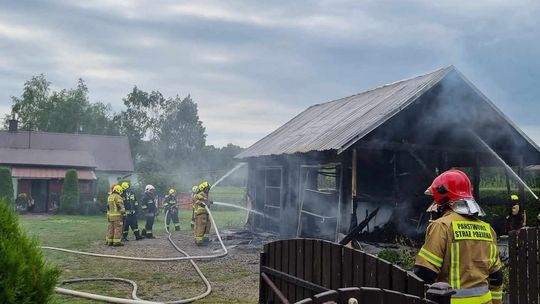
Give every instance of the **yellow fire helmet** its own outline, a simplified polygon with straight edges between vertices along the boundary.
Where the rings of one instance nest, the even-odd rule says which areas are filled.
[[[511,199],[512,201],[516,201],[520,199],[519,198],[518,195],[513,194],[512,196],[511,194]]]
[[[170,188],[168,192],[170,194],[174,194],[176,192],[174,188]]]
[[[121,186],[123,189],[124,190],[128,189],[129,187],[129,183],[127,181],[123,181],[125,182],[122,182]]]
[[[210,184],[206,181],[202,183],[199,186],[199,191],[203,191],[208,188],[210,188]]]
[[[199,187],[196,185],[194,186],[193,186],[191,190],[192,190],[192,193],[197,193],[199,191]]]
[[[119,194],[122,194],[123,190],[122,186],[118,185],[115,185],[113,188],[113,192],[115,192]]]

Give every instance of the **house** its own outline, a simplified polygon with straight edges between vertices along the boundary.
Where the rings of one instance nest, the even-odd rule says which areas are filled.
[[[110,184],[114,183],[119,178],[132,174],[134,170],[129,144],[126,136],[111,136],[23,131],[17,130],[17,120],[11,120],[9,131],[0,131],[0,166],[6,166],[11,168],[15,194],[24,193],[31,196],[34,202],[33,212],[46,212],[58,205],[63,180],[67,169],[77,169],[80,187],[81,201],[88,201],[94,199],[96,187],[96,181],[98,177],[107,178]]]
[[[264,214],[253,221],[256,229],[275,232],[284,237],[314,237],[332,240],[338,239],[340,233],[347,233],[353,220],[361,221],[376,209],[381,208],[366,230],[392,223],[395,230],[405,233],[421,232],[427,221],[424,212],[432,201],[423,193],[437,174],[453,167],[461,168],[469,174],[473,183],[475,197],[480,199],[479,186],[483,167],[503,166],[495,154],[499,155],[509,165],[518,167],[521,175],[525,166],[540,164],[540,148],[530,139],[499,109],[452,65],[424,75],[378,87],[355,95],[324,103],[313,105],[235,157],[248,164],[248,194],[256,211]]]

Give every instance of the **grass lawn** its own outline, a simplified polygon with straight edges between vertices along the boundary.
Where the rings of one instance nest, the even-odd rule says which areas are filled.
[[[198,295],[204,291],[204,286],[188,262],[140,262],[90,257],[44,250],[46,258],[63,270],[61,279],[88,277],[119,277],[131,279],[139,284],[140,290],[138,294],[140,298],[167,301]],[[166,240],[162,213],[153,227],[158,240],[129,241],[123,248],[112,248],[104,245],[107,224],[105,216],[25,215],[20,217],[21,224],[28,234],[37,237],[42,245],[102,253],[160,257],[179,255]],[[225,258],[213,261],[196,262],[212,284],[213,291],[210,296],[200,301],[200,303],[256,303],[258,292],[257,253],[232,252]],[[175,234],[175,241],[190,254],[212,254],[216,245],[201,249],[193,245],[192,232],[190,228],[191,211],[181,210],[180,214],[181,232]],[[68,285],[67,288],[127,298],[130,293],[130,286],[119,283],[100,282]],[[213,214],[219,229],[242,226],[244,222],[246,213],[242,211],[225,211],[215,210]],[[57,295],[54,303],[96,303],[92,301]],[[142,220],[138,222],[140,230],[145,225]],[[241,288],[245,286],[252,286],[246,290]],[[230,292],[236,288],[242,290]],[[130,238],[134,239],[131,231]]]

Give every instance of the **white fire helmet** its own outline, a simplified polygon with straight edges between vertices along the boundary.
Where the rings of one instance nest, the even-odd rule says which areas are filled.
[[[152,190],[155,190],[155,187],[152,185],[149,184],[145,186],[145,192],[148,192]]]

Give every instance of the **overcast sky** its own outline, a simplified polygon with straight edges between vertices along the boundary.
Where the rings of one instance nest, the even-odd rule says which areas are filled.
[[[93,101],[109,102],[116,111],[122,110],[122,98],[136,85],[145,91],[159,90],[166,96],[190,94],[199,106],[199,113],[208,134],[208,143],[220,146],[230,142],[246,147],[266,135],[310,105],[354,94],[369,88],[424,73],[452,63],[528,134],[540,143],[540,1],[476,0],[433,1],[429,0],[408,1],[358,0],[328,1],[157,1],[113,0],[76,1],[68,0],[30,1],[0,0],[0,114],[9,112],[12,96],[20,95],[25,81],[42,72],[56,89],[74,87],[78,78],[86,79]]]

